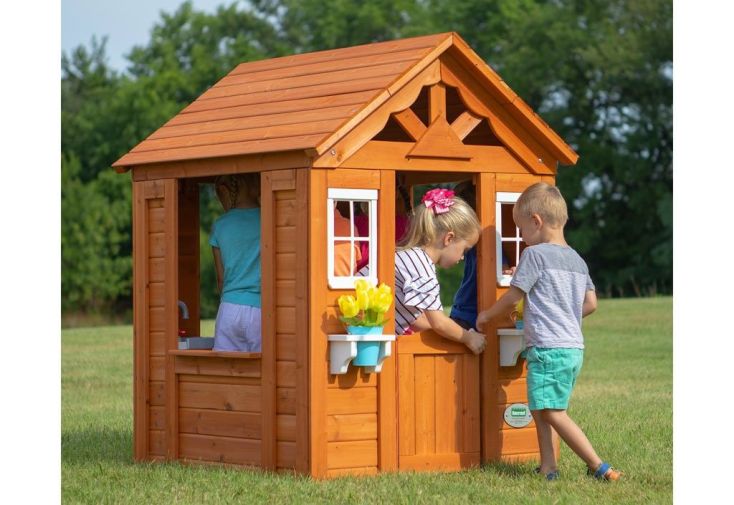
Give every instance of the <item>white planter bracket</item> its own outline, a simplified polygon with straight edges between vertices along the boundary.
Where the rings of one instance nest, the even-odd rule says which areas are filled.
[[[349,364],[357,355],[357,342],[369,342],[380,341],[380,348],[378,358],[378,364],[375,366],[363,366],[364,370],[368,373],[379,373],[385,358],[391,355],[391,342],[395,340],[395,335],[364,335],[336,334],[328,336],[330,357],[330,374],[343,374],[347,373]]]

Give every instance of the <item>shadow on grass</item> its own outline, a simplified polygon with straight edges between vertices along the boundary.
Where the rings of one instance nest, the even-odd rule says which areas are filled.
[[[532,471],[528,465],[499,462],[495,462],[493,463],[486,463],[482,464],[481,469],[484,472],[490,472],[498,475],[504,477],[516,479],[526,478]]]
[[[132,452],[132,432],[102,427],[98,428],[66,431],[61,434],[61,455],[62,463],[69,464],[109,463],[133,465]]]

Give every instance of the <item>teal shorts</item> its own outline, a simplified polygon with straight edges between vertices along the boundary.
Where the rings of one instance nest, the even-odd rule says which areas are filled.
[[[572,390],[583,363],[583,349],[569,348],[541,348],[531,347],[526,350],[527,370],[527,383],[528,401],[530,410],[554,409],[567,410]]]

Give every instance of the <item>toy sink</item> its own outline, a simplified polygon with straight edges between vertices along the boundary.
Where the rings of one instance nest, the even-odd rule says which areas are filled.
[[[214,337],[179,337],[178,342],[178,350],[211,350],[214,345]]]

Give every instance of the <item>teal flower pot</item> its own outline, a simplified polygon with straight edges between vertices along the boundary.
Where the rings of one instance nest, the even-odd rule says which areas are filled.
[[[378,363],[381,341],[367,341],[365,342],[357,342],[357,356],[353,359],[352,363],[357,366],[376,366]],[[382,335],[383,327],[347,326],[348,333],[354,335]]]

